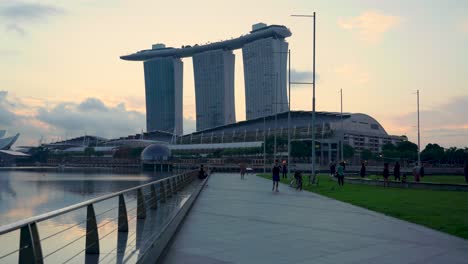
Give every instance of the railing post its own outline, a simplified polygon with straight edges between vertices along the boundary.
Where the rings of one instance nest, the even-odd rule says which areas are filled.
[[[137,191],[137,218],[140,219],[145,219],[146,217],[146,211],[143,194],[141,189],[140,187]]]
[[[89,204],[87,207],[86,233],[86,248],[85,250],[86,254],[99,254],[99,239],[97,223],[94,209],[93,204]]]
[[[172,177],[171,179],[173,186],[173,193],[176,194],[178,190],[177,188],[177,184],[176,177]]]
[[[121,193],[119,196],[119,201],[118,220],[118,231],[121,232],[128,232],[128,220],[126,206],[123,193],[122,195]]]
[[[150,208],[153,209],[157,209],[157,198],[156,191],[154,185],[149,186],[151,187],[150,205]]]
[[[22,227],[20,233],[20,240],[19,263],[30,263],[41,264],[43,263],[43,259],[40,241],[36,223],[32,223]]]
[[[166,190],[164,181],[161,181],[160,184],[161,201],[163,203],[167,202],[166,201]]]
[[[172,191],[173,193],[172,189],[172,185],[170,179],[166,179],[165,182],[167,182],[168,186],[167,195],[167,197],[170,197],[168,198],[172,197]]]

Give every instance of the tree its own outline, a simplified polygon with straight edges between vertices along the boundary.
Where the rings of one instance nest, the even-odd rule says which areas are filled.
[[[291,156],[294,157],[307,157],[311,156],[311,144],[308,143],[310,142],[300,141],[292,141],[291,144]]]
[[[344,144],[343,147],[343,155],[345,159],[348,159],[353,157],[355,152],[353,147],[348,144]]]
[[[361,159],[364,160],[369,160],[373,158],[373,154],[370,150],[366,149],[365,149],[361,151]]]
[[[440,161],[444,158],[444,148],[443,148],[437,144],[433,144],[429,143],[421,153],[421,160],[427,162],[434,163],[437,161],[441,162]]]

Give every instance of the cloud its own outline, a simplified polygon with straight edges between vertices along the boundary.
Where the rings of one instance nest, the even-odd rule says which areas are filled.
[[[80,103],[71,103],[65,102],[57,105],[51,109],[44,107],[39,108],[37,112],[36,118],[42,122],[65,132],[76,134],[81,134],[85,133],[109,138],[132,134],[144,128],[145,124],[145,114],[135,111],[128,111],[123,103],[113,106],[106,106],[103,102],[96,98],[89,98]]]
[[[378,11],[367,11],[356,17],[344,18],[338,18],[338,25],[343,29],[358,33],[360,39],[371,44],[375,44],[381,41],[383,37],[383,34],[399,25],[401,20],[398,16],[386,15]]]
[[[15,3],[15,4],[4,6],[0,6],[0,16],[13,20],[34,20],[45,19],[51,16],[59,15],[64,13],[63,9],[54,6],[42,4],[28,3]]]
[[[468,116],[466,113],[466,107],[468,104],[468,96],[453,97],[445,103],[438,105],[431,106],[431,108],[420,110],[420,124],[423,141],[427,143],[438,143],[447,146],[451,146],[455,145],[461,147],[468,146]],[[410,112],[393,118],[393,120],[396,126],[399,126],[408,131],[415,133],[417,121],[417,112]]]
[[[8,24],[5,26],[5,30],[8,32],[12,32],[15,33],[20,36],[23,37],[27,34],[26,33],[24,29],[18,25],[16,24]]]
[[[304,71],[293,69],[291,69],[291,81],[294,82],[312,82],[312,71]],[[315,77],[317,81],[319,78],[318,74],[317,73]]]
[[[12,103],[7,100],[8,92],[6,91],[0,91],[0,128],[6,127],[12,125],[16,119],[17,118],[16,114],[10,111],[9,109],[13,106]]]

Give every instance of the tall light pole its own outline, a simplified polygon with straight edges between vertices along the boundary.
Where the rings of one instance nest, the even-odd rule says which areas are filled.
[[[418,132],[418,166],[421,166],[420,149],[420,120],[419,103],[419,90],[417,90],[417,114]]]
[[[316,12],[313,12],[313,15],[292,15],[290,16],[299,17],[304,17],[313,18],[313,77],[312,84],[313,88],[312,105],[312,176],[310,182],[314,183],[316,178],[315,159],[315,125],[316,105],[315,100],[316,102],[315,93],[315,84],[316,82],[315,77],[316,73],[315,64],[316,51],[315,53],[316,44],[315,46],[316,38],[315,36],[316,32]]]
[[[341,130],[340,150],[341,157],[341,161],[344,161],[344,153],[343,144],[344,138],[343,121],[343,93],[341,88],[340,91],[340,98],[341,112],[340,116]]]
[[[287,146],[288,154],[287,166],[288,170],[288,179],[290,174],[291,166],[290,160],[291,152],[291,138],[290,134],[291,126],[291,51],[289,48],[288,53],[288,148]]]

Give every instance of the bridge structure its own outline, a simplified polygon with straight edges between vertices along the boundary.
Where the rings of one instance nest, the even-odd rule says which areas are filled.
[[[243,60],[246,104],[246,116],[247,120],[282,112],[287,111],[286,76],[286,69],[288,44],[284,39],[292,35],[290,30],[284,26],[259,23],[253,25],[251,33],[233,39],[200,45],[189,45],[178,48],[167,47],[163,44],[154,44],[152,49],[142,50],[132,54],[121,56],[121,59],[131,61],[143,61],[144,66],[147,124],[147,131],[159,130],[174,133],[178,135],[182,134],[182,123],[183,65],[182,58],[192,57],[195,83],[196,109],[196,127],[197,131],[229,124],[236,122],[235,111],[234,78],[235,58],[233,50],[242,49]]]

